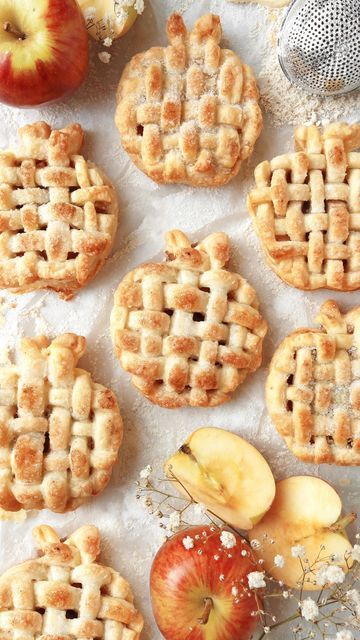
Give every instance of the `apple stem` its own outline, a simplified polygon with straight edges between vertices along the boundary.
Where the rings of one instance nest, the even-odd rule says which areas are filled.
[[[331,526],[328,528],[333,532],[340,532],[344,530],[344,529],[355,521],[357,517],[356,513],[353,512],[341,518],[335,523]]]
[[[25,40],[26,36],[24,32],[19,31],[11,22],[8,21],[3,24],[3,27],[4,31],[8,32],[15,36],[18,40]]]
[[[208,622],[211,611],[213,608],[213,601],[211,597],[205,597],[204,600],[204,608],[203,612],[202,617],[198,619],[198,623],[204,625]]]

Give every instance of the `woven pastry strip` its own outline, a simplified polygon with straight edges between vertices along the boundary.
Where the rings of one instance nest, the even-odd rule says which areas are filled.
[[[63,334],[51,342],[43,336],[35,338],[24,338],[20,344],[19,364],[0,366],[0,507],[9,511],[49,508],[53,511],[62,512],[78,507],[87,498],[99,494],[108,483],[122,438],[122,422],[115,396],[109,389],[93,382],[89,373],[76,367],[79,358],[85,353],[86,339],[72,334]]]
[[[14,567],[7,571],[0,577],[0,637],[4,640],[37,640],[68,640],[84,638],[91,640],[139,640],[143,626],[143,617],[134,607],[132,594],[129,584],[113,569],[96,563],[96,559],[100,552],[100,537],[98,529],[94,526],[87,525],[75,531],[73,535],[63,542],[51,527],[42,525],[34,530],[33,534],[42,556]]]
[[[111,333],[117,356],[123,368],[132,375],[133,384],[148,398],[159,405],[169,408],[184,406],[213,406],[225,402],[248,374],[260,366],[262,354],[262,343],[268,327],[258,311],[258,301],[254,289],[239,275],[224,268],[229,259],[230,245],[228,235],[216,232],[197,245],[193,245],[181,231],[173,231],[167,234],[166,264],[147,263],[130,272],[123,280],[116,291],[111,319]]]
[[[360,465],[360,307],[355,308],[343,316],[336,303],[331,300],[323,304],[316,321],[321,325],[321,329],[299,329],[285,338],[276,351],[271,363],[266,388],[267,405],[271,417],[292,452],[302,460],[315,463],[333,463],[341,465]]]
[[[8,288],[18,294],[41,288],[49,288],[58,292],[61,297],[68,299],[91,279],[103,265],[112,245],[117,225],[118,208],[115,192],[109,181],[96,166],[88,162],[79,153],[84,137],[80,124],[73,124],[61,130],[52,130],[44,121],[20,128],[21,147],[15,152],[9,151],[0,152],[0,288]]]
[[[242,161],[251,154],[262,127],[262,117],[258,102],[258,91],[252,71],[232,51],[219,48],[222,33],[219,17],[212,14],[205,15],[196,22],[192,31],[188,32],[180,15],[172,14],[167,25],[168,48],[154,47],[147,51],[134,56],[123,72],[118,89],[116,119],[123,146],[138,167],[154,180],[161,183],[181,182],[199,186],[218,186],[226,183],[236,175]]]
[[[315,125],[298,127],[295,132],[296,153],[283,155],[262,163],[255,170],[256,188],[248,195],[248,207],[270,265],[279,276],[290,285],[303,289],[314,289],[323,288],[346,291],[360,288],[360,152],[352,151],[360,147],[360,125],[349,125],[338,123],[329,125],[322,133]]]

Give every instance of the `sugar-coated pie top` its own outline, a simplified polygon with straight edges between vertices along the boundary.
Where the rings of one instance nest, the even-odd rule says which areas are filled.
[[[148,398],[155,403],[167,408],[186,406],[214,406],[225,402],[248,374],[260,366],[262,355],[262,342],[267,330],[266,322],[259,313],[256,293],[243,277],[226,269],[230,251],[229,237],[224,233],[214,233],[193,246],[183,232],[176,230],[166,234],[166,263],[145,263],[127,274],[117,288],[111,318],[111,332],[116,354],[123,368],[132,375],[133,384]]]
[[[180,15],[175,13],[168,18],[167,29],[168,47],[155,47],[134,56],[125,68],[118,86],[116,120],[123,146],[137,166],[155,181],[161,183],[186,183],[195,186],[220,186],[232,179],[238,172],[241,162],[251,154],[262,127],[262,117],[258,102],[258,92],[254,76],[250,68],[242,62],[234,52],[219,47],[222,34],[220,18],[212,14],[205,15],[197,20],[192,30],[188,32]]]
[[[22,146],[15,151],[0,151],[0,288],[7,288],[18,294],[42,288],[56,290],[62,298],[69,299],[93,277],[103,265],[112,245],[117,227],[118,209],[116,194],[111,184],[101,170],[79,154],[84,136],[81,126],[75,123],[60,130],[53,130],[44,121],[22,127],[19,131]]]
[[[266,394],[268,410],[279,432],[284,438],[289,448],[302,460],[315,463],[333,463],[341,465],[360,465],[360,306],[342,315],[335,301],[327,301],[322,306],[316,320],[322,326],[318,329],[305,328],[297,330],[285,338],[276,351],[271,363],[266,388]]]
[[[129,584],[114,570],[96,562],[100,552],[100,533],[94,525],[84,525],[63,542],[51,526],[42,525],[33,530],[33,535],[41,555],[35,559],[29,560],[6,571],[0,578],[0,637],[4,639],[79,640],[83,638],[90,640],[139,640],[143,626],[143,618],[133,605],[133,595]]]
[[[360,124],[332,123],[322,131],[314,125],[298,127],[295,132],[296,153],[288,153],[261,163],[255,170],[256,188],[248,195],[248,207],[270,265],[285,282],[301,289],[313,289],[324,288],[345,291],[357,289],[360,284],[360,153],[353,150],[360,148]]]
[[[94,382],[87,371],[77,368],[78,359],[84,354],[86,347],[86,338],[72,334],[64,334],[51,341],[44,336],[21,339],[17,364],[6,364],[0,367],[0,507],[8,511],[12,511],[48,508],[61,513],[79,506],[89,497],[99,494],[108,483],[122,439],[122,422],[115,396],[112,391]]]

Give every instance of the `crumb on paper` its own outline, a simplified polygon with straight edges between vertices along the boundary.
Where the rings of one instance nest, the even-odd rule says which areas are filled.
[[[0,508],[0,521],[9,521],[14,522],[21,523],[25,521],[27,517],[27,512],[23,509],[19,511],[15,512],[10,512]]]
[[[103,51],[98,53],[98,57],[101,62],[105,64],[107,64],[109,63],[111,58],[111,54],[105,51]]]

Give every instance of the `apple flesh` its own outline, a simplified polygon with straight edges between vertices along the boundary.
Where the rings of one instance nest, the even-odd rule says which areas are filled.
[[[151,601],[156,622],[165,640],[248,640],[257,623],[257,619],[250,614],[257,609],[256,596],[248,587],[247,575],[255,569],[250,547],[238,534],[234,534],[236,543],[232,549],[224,549],[220,539],[220,531],[214,527],[201,526],[191,528],[176,534],[165,542],[158,552],[153,562],[150,579]],[[186,538],[192,540],[194,547],[186,550],[183,542]],[[241,551],[246,551],[247,555],[241,555]]]
[[[270,507],[275,496],[275,482],[269,465],[257,449],[239,436],[222,429],[208,427],[196,430],[173,456],[165,463],[165,472],[169,477],[174,476],[179,482],[175,482],[175,486],[184,495],[190,494],[194,500],[205,504],[210,511],[232,526],[244,530],[250,530],[263,516]]]
[[[124,6],[122,8],[127,17],[121,21],[116,14],[116,5],[114,0],[79,0],[79,4],[85,15],[87,22],[87,28],[90,35],[96,40],[101,41],[107,38],[116,39],[126,34],[133,25],[138,15],[133,6]]]
[[[271,508],[262,520],[251,532],[251,539],[258,539],[262,547],[255,552],[264,560],[264,567],[275,579],[283,581],[288,587],[299,588],[303,574],[299,559],[292,556],[291,547],[301,546],[305,547],[305,557],[312,565],[319,556],[320,548],[324,547],[320,554],[320,558],[328,558],[332,555],[342,557],[341,561],[332,563],[342,567],[346,573],[347,566],[343,556],[351,549],[351,545],[346,536],[345,532],[337,527],[335,523],[339,520],[341,514],[342,506],[340,498],[334,489],[326,482],[318,478],[310,476],[296,476],[282,480],[276,484],[276,496]],[[316,584],[316,570],[321,566],[318,562],[315,566],[315,575],[308,576],[303,588],[308,591],[320,589]],[[285,562],[284,568],[274,567],[274,557],[278,554],[283,555]],[[270,543],[269,538],[275,543]]]
[[[78,88],[86,76],[88,65],[88,37],[84,18],[80,8],[75,0],[2,0],[0,4],[0,101],[13,106],[29,106],[47,103],[63,96]]]

